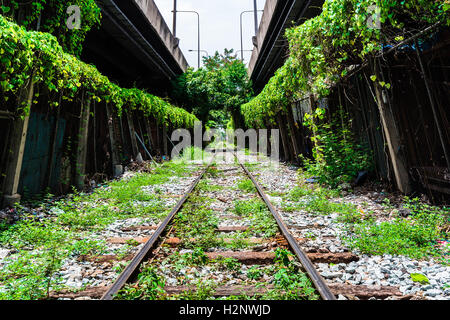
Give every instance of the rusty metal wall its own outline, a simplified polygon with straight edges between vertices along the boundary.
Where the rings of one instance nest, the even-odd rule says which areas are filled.
[[[21,178],[18,190],[19,193],[26,196],[36,194],[44,195],[48,186],[54,192],[59,180],[60,165],[62,152],[62,144],[66,121],[63,119],[59,119],[58,130],[56,134],[56,146],[55,151],[52,155],[51,148],[52,129],[54,126],[55,120],[55,116],[37,112],[31,111],[24,155],[21,172]],[[53,156],[53,165],[51,174],[48,167],[50,161]],[[48,181],[46,181],[50,173],[51,175]]]
[[[450,193],[450,174],[444,149],[445,144],[449,150],[450,132],[449,120],[450,116],[450,33],[448,29],[444,29],[421,41],[416,44],[411,43],[379,59],[385,81],[390,84],[388,102],[393,112],[396,126],[400,134],[401,146],[397,152],[403,153],[406,159],[406,164],[414,185],[414,190],[427,193],[431,199],[439,202],[446,199]],[[353,129],[360,141],[368,145],[373,153],[376,171],[379,178],[393,183],[393,175],[389,155],[384,142],[383,131],[373,86],[370,69],[366,66],[334,87],[329,97],[330,115],[334,114],[341,104],[353,118]],[[426,70],[422,71],[419,60],[419,54]],[[432,102],[437,113],[437,120],[433,115]],[[428,79],[430,94],[425,86]],[[442,130],[440,135],[438,126]]]

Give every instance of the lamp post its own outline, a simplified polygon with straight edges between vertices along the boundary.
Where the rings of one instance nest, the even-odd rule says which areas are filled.
[[[242,62],[244,60],[243,55],[243,37],[242,30],[243,32],[242,23],[242,17],[244,13],[248,13],[256,11],[255,12],[255,13],[257,17],[257,12],[263,12],[263,10],[259,10],[255,11],[256,9],[256,4],[255,6],[255,10],[247,10],[242,12],[241,11],[240,18],[240,31],[241,49],[241,58]],[[255,37],[257,34],[257,26],[255,29]],[[257,19],[256,17],[255,23],[257,23]]]
[[[205,53],[206,53],[206,57],[209,57],[209,53],[205,50],[201,50],[199,51]],[[187,50],[190,52],[198,52],[199,50],[189,49],[191,50]]]
[[[171,12],[179,13],[177,12],[186,13],[195,13],[197,15],[198,21],[198,68],[200,68],[200,51],[201,53],[200,46],[200,17],[198,12],[194,11],[186,11],[174,10]]]
[[[254,14],[255,30],[255,36],[257,36],[258,30],[258,18],[257,11],[258,13],[257,6],[257,0],[254,0]]]
[[[173,12],[173,35],[175,39],[176,37],[176,26],[177,14],[176,16],[177,10],[177,0],[174,0],[174,8],[172,12]]]

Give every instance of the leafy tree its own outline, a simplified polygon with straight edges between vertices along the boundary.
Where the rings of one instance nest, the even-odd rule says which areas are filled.
[[[251,83],[248,76],[246,66],[233,53],[233,49],[229,50],[225,49],[223,54],[216,52],[214,56],[203,58],[204,66],[196,71],[191,67],[185,74],[178,77],[174,82],[174,96],[177,101],[187,109],[192,112],[201,120],[211,126],[225,126],[231,114],[236,125],[242,124],[239,106],[249,101],[253,93]]]

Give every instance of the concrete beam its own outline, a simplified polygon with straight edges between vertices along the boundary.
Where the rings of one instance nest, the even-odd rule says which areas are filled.
[[[153,0],[133,0],[135,2],[151,24],[158,34],[168,50],[179,64],[183,71],[187,71],[188,64],[181,50],[178,45],[178,40],[174,37],[166,23],[158,8]]]
[[[264,11],[259,26],[258,33],[256,36],[257,42],[259,45],[254,47],[253,50],[250,62],[249,61],[248,71],[250,76],[252,75],[260,52],[266,36],[267,36],[269,27],[271,22],[274,17],[275,7],[276,9],[277,3],[281,0],[266,0]]]
[[[188,64],[163,18],[153,0],[96,0],[102,12],[102,22],[100,30],[92,30],[86,38],[83,60],[96,65],[101,72],[117,81],[125,86],[130,86],[134,84],[139,87],[152,88],[152,93],[157,94],[164,91],[170,85],[170,81],[187,70]]]
[[[275,71],[283,65],[288,47],[287,41],[285,37],[285,32],[287,28],[299,25],[308,19],[320,14],[324,0],[267,0],[257,36],[257,45],[253,50],[252,56],[249,65],[249,75],[253,82],[256,91],[261,90],[271,77],[274,75]]]

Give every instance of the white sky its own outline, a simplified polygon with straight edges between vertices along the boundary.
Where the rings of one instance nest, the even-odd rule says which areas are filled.
[[[235,54],[240,48],[240,12],[247,10],[253,10],[253,0],[177,0],[177,10],[196,11],[200,14],[200,36],[201,50],[206,50],[210,56],[218,50],[221,54],[225,48],[230,49],[234,49]],[[190,49],[197,50],[197,15],[192,13],[177,13],[177,36],[180,40],[180,47],[190,66],[197,68],[197,52],[189,52]],[[253,13],[244,13],[242,18],[243,24],[243,46],[244,50],[253,50],[252,37],[254,34],[254,18]],[[158,7],[171,31],[173,32],[173,0],[154,0]],[[257,0],[258,10],[264,10],[265,0]],[[251,52],[244,51],[244,62],[248,63],[251,56]],[[258,12],[258,25],[261,19],[262,12]],[[207,54],[202,52],[202,56]]]

